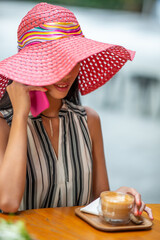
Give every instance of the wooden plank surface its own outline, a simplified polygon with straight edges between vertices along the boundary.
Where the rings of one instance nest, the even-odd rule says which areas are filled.
[[[5,214],[0,214],[1,218],[17,220],[21,219],[26,222],[27,228],[30,233],[36,240],[50,240],[54,239],[65,240],[82,240],[80,239],[87,240],[123,240],[121,239],[130,240],[160,240],[160,204],[148,204],[148,206],[152,208],[153,213],[154,217],[153,225],[151,230],[134,231],[118,232],[105,232],[97,230],[81,219],[75,215],[75,209],[78,207],[55,208],[45,209],[38,209],[19,212],[16,216],[9,216]],[[146,218],[147,216],[145,213],[144,215]]]

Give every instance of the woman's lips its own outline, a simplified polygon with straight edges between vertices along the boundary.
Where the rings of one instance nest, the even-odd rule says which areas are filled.
[[[67,90],[68,90],[69,86],[69,84],[54,84],[54,86],[58,91],[62,91],[63,92]]]

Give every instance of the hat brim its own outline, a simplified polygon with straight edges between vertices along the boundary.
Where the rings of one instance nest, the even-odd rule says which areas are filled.
[[[71,37],[65,38],[57,40],[49,41],[29,46],[26,47],[16,54],[0,62],[0,72],[1,82],[3,82],[3,77],[4,75],[4,80],[9,79],[28,85],[37,86],[43,86],[53,84],[59,81],[70,72],[77,63],[81,61],[81,67],[79,77],[79,87],[82,95],[90,92],[102,85],[112,77],[125,64],[127,60],[133,60],[135,53],[134,51],[128,50],[121,46],[104,43],[96,41],[79,36],[73,36]],[[96,65],[100,68],[97,76],[97,71],[95,71]],[[102,53],[98,57],[98,53]]]

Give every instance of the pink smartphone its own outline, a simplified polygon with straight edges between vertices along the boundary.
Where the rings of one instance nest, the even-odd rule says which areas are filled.
[[[49,107],[49,102],[45,93],[46,92],[38,91],[31,91],[29,92],[31,101],[31,106],[30,110],[33,116],[35,117],[37,116],[43,111]]]

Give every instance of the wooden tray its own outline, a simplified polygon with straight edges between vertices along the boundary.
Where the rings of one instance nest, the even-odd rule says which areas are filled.
[[[95,228],[102,231],[114,232],[119,231],[125,231],[142,230],[151,229],[152,225],[152,222],[148,219],[144,217],[143,218],[143,223],[139,225],[137,225],[131,222],[129,224],[120,226],[115,226],[108,223],[106,223],[98,216],[87,213],[85,213],[81,211],[80,210],[81,207],[79,207],[75,209],[75,214],[82,219]]]

